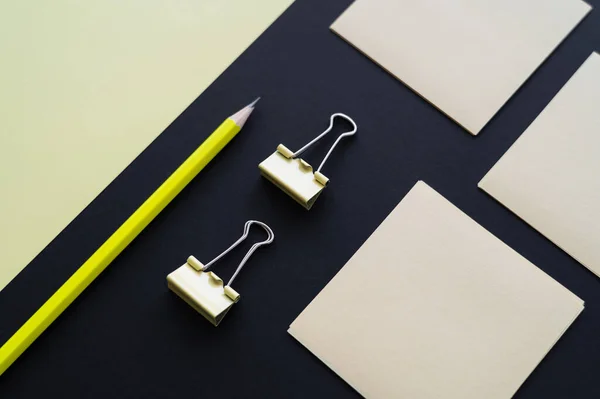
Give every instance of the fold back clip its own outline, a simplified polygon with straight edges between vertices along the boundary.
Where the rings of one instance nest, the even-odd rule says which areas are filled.
[[[259,221],[251,220],[245,223],[243,235],[227,249],[207,264],[203,265],[200,261],[193,256],[188,257],[187,262],[167,276],[168,287],[198,312],[211,322],[214,326],[218,326],[233,304],[239,301],[240,295],[230,285],[253,253],[261,246],[270,244],[274,239],[274,234],[270,227]],[[215,273],[206,270],[246,239],[250,228],[254,224],[260,225],[269,235],[266,240],[254,244],[243,258],[226,286]]]
[[[336,113],[330,116],[330,125],[326,130],[299,150],[294,153],[282,144],[278,146],[275,152],[258,165],[262,175],[281,189],[307,209],[310,209],[329,181],[327,177],[321,173],[321,170],[334,149],[341,139],[355,134],[357,130],[357,124],[348,116],[341,113]],[[341,134],[334,143],[324,158],[317,170],[313,173],[313,167],[302,159],[297,157],[301,154],[332,130],[335,117],[343,118],[352,124],[353,130]]]

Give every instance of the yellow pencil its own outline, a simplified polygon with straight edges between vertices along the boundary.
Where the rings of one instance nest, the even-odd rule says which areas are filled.
[[[257,100],[225,120],[189,157],[103,244],[32,316],[0,349],[0,376],[89,285],[183,189],[225,146],[241,129],[253,110]]]

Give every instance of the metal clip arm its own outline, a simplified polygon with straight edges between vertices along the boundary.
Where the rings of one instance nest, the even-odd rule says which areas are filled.
[[[299,150],[292,154],[292,158],[294,159],[301,155],[305,151],[310,147],[321,139],[331,131],[333,127],[335,118],[339,117],[346,120],[353,126],[353,130],[344,133],[339,136],[331,147],[321,163],[318,168],[316,172],[320,172],[326,162],[336,146],[344,138],[355,134],[357,130],[357,126],[355,122],[348,116],[342,113],[333,113],[330,118],[330,124],[328,128],[314,139],[308,143],[303,147]]]
[[[260,247],[272,243],[275,237],[273,232],[269,226],[262,222],[254,220],[250,220],[245,223],[244,228],[243,235],[228,248],[204,266],[202,271],[206,271],[216,262],[236,247],[248,237],[250,227],[254,224],[261,226],[266,231],[268,235],[266,240],[253,244],[240,263],[227,284],[227,286],[230,286],[252,254]]]

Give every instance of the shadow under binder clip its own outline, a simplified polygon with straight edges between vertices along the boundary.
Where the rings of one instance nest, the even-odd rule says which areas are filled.
[[[275,152],[258,165],[262,175],[285,192],[304,207],[309,210],[328,183],[329,179],[321,173],[322,168],[334,149],[341,139],[355,134],[357,130],[357,124],[348,116],[341,113],[336,113],[330,116],[330,125],[326,130],[299,150],[294,153],[282,144],[278,146]],[[301,154],[331,131],[335,117],[343,118],[352,124],[353,130],[341,134],[334,143],[324,158],[317,170],[313,173],[313,167],[302,159],[298,158]]]
[[[167,276],[168,287],[198,312],[211,322],[214,326],[218,326],[233,304],[239,301],[240,295],[230,285],[253,253],[261,246],[270,244],[274,239],[274,234],[270,227],[259,221],[250,220],[245,223],[243,235],[227,249],[207,264],[203,264],[193,256],[189,256],[186,263]],[[266,240],[254,244],[244,257],[226,285],[215,273],[206,270],[246,239],[250,228],[254,224],[260,225],[269,235]]]

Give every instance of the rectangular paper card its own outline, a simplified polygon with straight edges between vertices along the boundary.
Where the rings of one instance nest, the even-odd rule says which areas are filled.
[[[480,187],[600,277],[600,74],[600,55],[594,52],[513,145],[479,183]]]
[[[332,24],[331,29],[470,132],[476,135],[592,8],[581,0],[357,0]]]
[[[289,332],[363,396],[371,398],[390,398],[503,399],[510,398],[548,352],[583,309],[583,301],[483,228],[423,182],[419,181],[341,270],[290,326]]]
[[[290,4],[293,0],[143,1],[103,0],[98,1],[0,1],[0,51],[2,55],[0,81],[0,232],[0,290],[19,272],[131,162]],[[214,126],[203,126],[201,134],[210,134],[220,121]],[[223,119],[243,103],[223,110]],[[258,93],[248,93],[247,101],[251,101]]]

